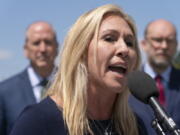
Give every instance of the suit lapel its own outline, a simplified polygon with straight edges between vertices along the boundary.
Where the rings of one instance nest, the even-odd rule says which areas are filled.
[[[178,95],[180,95],[180,81],[179,83],[180,77],[180,71],[175,69],[176,68],[172,68],[171,72],[170,73],[170,77],[167,87],[166,94],[166,98],[168,103],[167,110],[171,113],[173,113],[173,107],[174,109],[177,105],[176,104],[177,100],[179,100]]]
[[[36,101],[33,91],[33,89],[30,82],[28,74],[27,69],[23,72],[22,71],[21,77],[20,75],[22,82],[22,84],[20,85],[22,92],[24,100],[25,102],[26,100],[27,104],[37,103],[36,102]]]
[[[170,78],[168,87],[172,89],[175,89],[180,91],[180,70],[178,70],[173,67],[172,68],[170,75]]]

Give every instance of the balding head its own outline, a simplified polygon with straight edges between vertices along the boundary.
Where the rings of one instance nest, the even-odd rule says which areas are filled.
[[[52,25],[47,22],[43,21],[40,21],[33,23],[30,25],[28,27],[26,31],[26,43],[27,41],[31,35],[39,31],[46,31],[48,33],[52,34],[53,38],[56,42],[57,44],[56,34],[55,30],[54,30]]]
[[[52,71],[54,67],[54,64],[55,58],[57,54],[58,48],[58,44],[56,39],[56,35],[52,25],[46,22],[40,21],[32,24],[27,28],[26,37],[26,41],[24,47],[25,56],[30,60],[31,65],[37,73],[44,77],[48,76]]]
[[[148,24],[145,31],[145,37],[143,41],[142,42],[142,46],[145,51],[146,52],[149,64],[153,67],[154,71],[161,73],[167,69],[171,64],[172,59],[176,52],[177,44],[177,34],[175,26],[170,22],[166,20],[162,19],[158,19],[158,20],[153,21]]]
[[[160,19],[153,21],[149,23],[146,27],[144,34],[145,38],[148,37],[149,34],[153,32],[154,34],[154,32],[159,33],[163,33],[161,34],[165,33],[164,34],[168,32],[176,37],[177,35],[176,27],[169,21],[163,19]]]

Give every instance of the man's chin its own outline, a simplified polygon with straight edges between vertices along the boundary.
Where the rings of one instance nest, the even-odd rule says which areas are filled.
[[[167,59],[156,59],[155,62],[156,65],[161,67],[165,67],[169,66],[170,63],[169,62]]]
[[[38,64],[37,62],[37,67],[42,68],[44,68],[50,65],[46,62],[39,62]]]

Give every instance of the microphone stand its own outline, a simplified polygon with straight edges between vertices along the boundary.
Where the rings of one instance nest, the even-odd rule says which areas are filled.
[[[155,118],[152,122],[152,126],[156,131],[158,135],[167,135],[164,133],[168,132],[166,133],[170,133],[170,135],[180,135],[180,130],[178,129],[177,128],[175,123],[172,118],[169,117],[161,106],[157,101],[157,99],[153,97],[150,97],[149,103],[152,108],[153,108],[155,116]]]
[[[152,126],[155,130],[157,134],[158,135],[166,135],[158,121],[156,117],[153,121],[152,119]]]

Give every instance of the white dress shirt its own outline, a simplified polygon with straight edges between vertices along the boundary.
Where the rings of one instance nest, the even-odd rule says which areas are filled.
[[[33,89],[33,92],[37,103],[41,101],[41,92],[43,89],[43,87],[39,85],[40,83],[43,79],[39,74],[38,75],[30,65],[28,68],[29,69],[27,69],[30,82]],[[47,77],[48,81],[50,77]]]
[[[170,77],[170,73],[172,69],[172,67],[170,66],[165,70],[166,71],[161,74],[161,75],[163,79],[164,80],[162,80],[165,87],[166,87],[168,82],[169,82]],[[157,75],[157,73],[153,70],[149,64],[150,63],[146,63],[144,66],[144,72],[148,73],[154,80]]]

